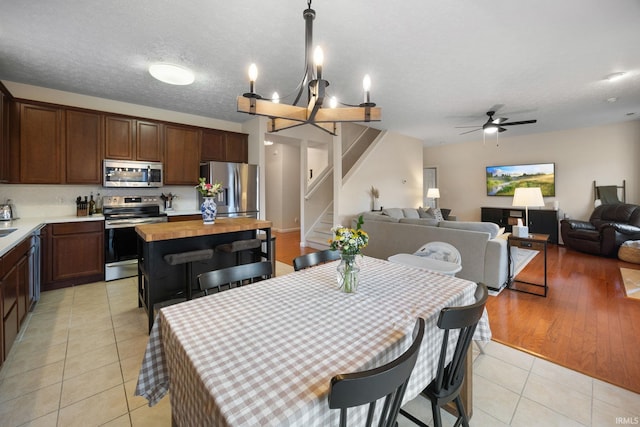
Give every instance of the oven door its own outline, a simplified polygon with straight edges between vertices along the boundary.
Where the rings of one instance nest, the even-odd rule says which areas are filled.
[[[105,257],[105,281],[115,280],[121,278],[137,276],[138,272],[137,263],[137,234],[135,230],[135,225],[146,223],[167,222],[167,217],[157,217],[152,219],[148,218],[139,218],[127,220],[105,220],[105,227],[104,251]]]
[[[137,235],[134,227],[124,227],[122,228],[106,228],[104,241],[105,247],[105,280],[108,281],[137,275]]]

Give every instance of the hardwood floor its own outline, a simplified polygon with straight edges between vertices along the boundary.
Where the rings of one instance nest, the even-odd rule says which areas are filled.
[[[307,253],[316,252],[316,249],[304,247],[300,247],[300,234],[298,230],[294,232],[288,232],[284,233],[278,232],[272,232],[276,239],[276,260],[289,265],[293,265],[293,259],[296,257]]]
[[[487,304],[494,340],[518,348],[566,367],[631,390],[640,394],[640,300],[626,298],[619,267],[640,269],[640,266],[613,259],[584,254],[561,246],[549,245],[548,258],[548,279],[549,289],[547,298],[506,290],[496,297],[491,297]],[[524,280],[540,283],[544,269],[542,257],[538,255],[517,278]]]
[[[549,245],[547,262],[549,291],[546,298],[504,289],[497,297],[490,297],[487,306],[494,340],[588,375],[630,390],[640,394],[640,300],[625,297],[624,287],[619,267],[640,269],[640,265],[581,253],[556,245]],[[276,260],[291,265],[294,257],[315,249],[299,247],[299,232],[286,233],[276,233]],[[542,256],[536,256],[517,277],[522,280],[541,283],[544,267]]]

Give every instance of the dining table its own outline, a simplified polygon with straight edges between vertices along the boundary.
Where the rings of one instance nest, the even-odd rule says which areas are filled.
[[[339,411],[329,409],[327,401],[331,378],[337,374],[361,371],[380,366],[397,358],[410,346],[417,317],[425,318],[426,327],[418,358],[402,403],[414,399],[435,377],[444,332],[436,326],[441,308],[467,305],[475,302],[476,283],[464,279],[364,256],[359,258],[360,280],[356,293],[345,293],[336,285],[338,260],[160,309],[151,331],[139,375],[135,394],[147,398],[150,407],[169,393],[174,426],[325,426],[338,424]],[[475,340],[490,341],[491,333],[486,309],[473,336]],[[349,412],[350,420],[359,426],[366,416],[366,408]],[[456,334],[450,334],[450,344],[455,344]]]

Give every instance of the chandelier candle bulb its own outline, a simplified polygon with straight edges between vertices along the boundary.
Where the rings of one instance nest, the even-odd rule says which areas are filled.
[[[364,102],[366,103],[370,103],[370,94],[371,82],[370,75],[366,74],[363,79],[364,98]]]
[[[279,103],[279,94],[276,92],[274,92],[272,96],[272,102],[277,103]]]
[[[256,64],[252,63],[249,68],[248,75],[249,73],[250,87],[250,91],[251,93],[255,93],[255,82],[257,78],[258,74],[258,70]]]
[[[314,52],[314,64],[316,65],[316,69],[317,79],[318,81],[322,79],[322,69],[324,57],[323,52],[320,46],[317,46]]]

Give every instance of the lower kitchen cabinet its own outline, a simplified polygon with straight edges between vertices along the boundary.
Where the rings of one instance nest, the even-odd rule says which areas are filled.
[[[42,262],[43,282],[42,287],[43,291],[104,280],[104,221],[89,221],[85,222],[55,223],[47,225],[42,234]]]
[[[2,325],[0,329],[2,341],[0,362],[5,361],[9,352],[30,307],[30,297],[29,293],[30,273],[28,261],[31,251],[31,238],[27,238],[0,258],[0,312],[2,316]]]

